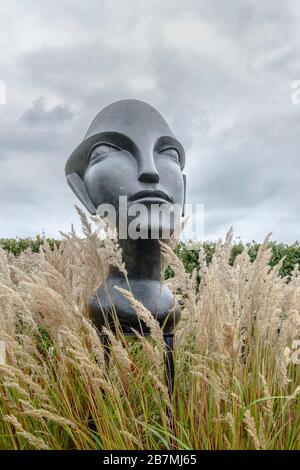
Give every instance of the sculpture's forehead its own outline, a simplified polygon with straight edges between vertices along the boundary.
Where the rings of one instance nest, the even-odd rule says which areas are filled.
[[[83,140],[71,154],[66,164],[65,170],[67,175],[71,173],[75,172],[82,176],[89,163],[90,150],[100,142],[103,136],[110,139],[114,144],[114,139],[119,139],[122,135],[127,137],[134,143],[134,147],[138,149],[141,155],[149,155],[158,139],[162,137],[171,137],[173,141],[177,141],[177,147],[179,147],[181,156],[181,168],[183,168],[185,160],[184,150],[181,144],[175,139],[173,134],[166,121],[157,110],[148,104],[138,100],[123,100],[111,104],[98,113],[91,124]]]
[[[148,104],[137,100],[124,100],[112,104],[103,109],[95,118],[88,130],[87,136],[101,132],[114,132],[125,135],[137,144],[144,142],[155,140],[162,136],[173,136],[173,133],[164,119],[158,111]]]

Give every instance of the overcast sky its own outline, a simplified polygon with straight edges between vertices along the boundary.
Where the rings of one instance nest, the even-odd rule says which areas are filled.
[[[261,241],[268,232],[273,231],[273,239],[286,242],[300,240],[300,193],[299,189],[300,105],[291,104],[292,82],[300,79],[300,12],[298,0],[277,1],[162,0],[54,0],[50,2],[34,0],[11,0],[0,4],[0,79],[6,82],[6,104],[0,107],[0,237],[32,236],[44,230],[48,236],[58,236],[59,230],[67,231],[72,221],[78,226],[74,205],[76,200],[65,182],[64,167],[67,157],[81,140],[95,114],[106,105],[116,100],[127,98],[141,99],[153,105],[162,113],[186,149],[187,202],[205,204],[205,239],[222,238],[231,225],[244,241],[255,239]]]

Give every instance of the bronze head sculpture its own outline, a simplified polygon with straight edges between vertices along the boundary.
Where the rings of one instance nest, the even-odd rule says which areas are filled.
[[[173,134],[165,120],[152,106],[137,100],[122,100],[107,106],[94,119],[83,140],[70,156],[66,165],[66,173],[68,184],[91,214],[95,214],[102,204],[111,204],[119,211],[119,196],[125,196],[128,201],[128,211],[133,203],[143,203],[148,209],[154,204],[178,205],[183,209],[185,196],[185,178],[182,172],[185,162],[185,155],[183,147]],[[130,304],[114,287],[130,288],[131,292],[152,314],[160,324],[166,337],[172,337],[174,328],[180,317],[180,309],[172,293],[163,283],[160,247],[159,239],[146,238],[133,239],[129,238],[119,240],[125,265],[128,275],[128,279],[113,266],[104,286],[99,287],[91,299],[89,308],[92,320],[100,333],[103,326],[108,324],[111,328],[115,327],[112,311],[112,303],[122,332],[130,336],[135,329],[146,336],[149,332],[146,326],[140,322]],[[150,232],[151,218],[146,223],[146,231]],[[169,221],[171,235],[174,228]]]

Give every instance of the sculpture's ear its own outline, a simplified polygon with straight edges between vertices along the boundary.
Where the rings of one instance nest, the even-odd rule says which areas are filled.
[[[96,214],[96,209],[87,192],[84,182],[80,176],[75,172],[73,172],[67,176],[67,182],[70,187],[75,194],[82,203],[91,214],[94,215]]]
[[[186,175],[184,174],[182,174],[183,178],[183,186],[184,190],[183,203],[182,213],[182,217],[184,217],[185,213],[185,209],[186,197]]]

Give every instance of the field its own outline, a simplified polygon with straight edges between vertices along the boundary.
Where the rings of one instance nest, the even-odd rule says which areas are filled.
[[[0,340],[5,347],[0,370],[0,449],[300,449],[300,357],[296,348],[300,335],[300,278],[297,264],[286,277],[282,275],[283,258],[271,267],[269,263],[274,253],[268,239],[260,246],[254,260],[245,248],[232,259],[232,232],[223,243],[216,243],[209,264],[204,247],[198,246],[199,272],[188,269],[169,247],[162,247],[166,263],[174,275],[166,281],[177,294],[183,309],[182,319],[176,331],[176,371],[174,397],[170,400],[164,383],[162,335],[157,323],[144,307],[131,299],[138,314],[151,327],[152,341],[141,337],[139,342],[127,343],[126,338],[111,335],[112,359],[109,375],[105,368],[103,351],[96,332],[88,319],[86,305],[90,294],[105,278],[109,263],[122,267],[121,255],[114,240],[100,240],[94,227],[81,215],[85,238],[77,236],[72,230],[57,247],[43,240],[41,252],[22,251],[16,256],[8,251],[0,250]]]

